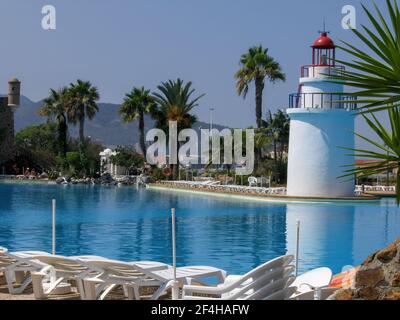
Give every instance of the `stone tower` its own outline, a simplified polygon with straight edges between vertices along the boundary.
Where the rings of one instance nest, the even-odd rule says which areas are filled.
[[[7,172],[15,157],[15,143],[14,120],[14,113],[16,108],[20,103],[20,81],[17,79],[13,79],[9,81],[9,88],[7,97],[0,97],[0,175]]]

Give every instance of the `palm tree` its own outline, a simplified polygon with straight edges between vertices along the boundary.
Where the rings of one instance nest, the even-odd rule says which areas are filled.
[[[362,26],[365,34],[353,28],[354,33],[358,38],[371,52],[364,51],[346,41],[341,42],[345,45],[338,47],[351,55],[356,59],[351,62],[336,60],[342,64],[355,70],[351,71],[346,71],[332,78],[334,82],[348,85],[360,90],[351,94],[359,98],[357,104],[361,105],[362,112],[372,112],[381,110],[400,105],[400,11],[396,1],[386,0],[390,20],[389,24],[376,4],[374,4],[377,14],[377,18],[363,5],[364,10],[374,28],[373,29]]]
[[[400,204],[400,106],[394,107],[390,106],[388,110],[388,114],[390,121],[390,130],[384,127],[372,112],[370,118],[365,114],[362,115],[369,126],[376,134],[379,138],[381,142],[376,142],[366,137],[356,133],[354,134],[372,146],[376,151],[361,149],[346,149],[352,151],[351,157],[353,156],[375,160],[379,161],[366,167],[354,168],[354,164],[349,165],[350,169],[346,170],[346,175],[342,176],[343,177],[358,175],[360,178],[367,177],[374,174],[379,174],[386,171],[397,170],[396,190],[397,192],[397,203]]]
[[[285,151],[287,151],[288,144],[289,140],[289,136],[290,120],[287,114],[281,110],[277,110],[279,111],[273,115],[269,111],[269,118],[266,124],[268,135],[271,136],[274,148],[274,159],[277,163],[278,161],[283,162],[283,155]]]
[[[57,91],[53,89],[50,89],[50,95],[45,99],[44,99],[42,107],[39,110],[39,114],[42,116],[47,117],[49,121],[56,121],[58,130],[58,134],[59,156],[65,158],[67,150],[67,139],[68,129],[66,112],[67,112],[67,100],[68,89],[65,87]]]
[[[153,115],[156,120],[156,126],[166,132],[168,132],[169,121],[176,121],[178,130],[179,131],[186,128],[190,128],[197,120],[196,116],[191,113],[194,108],[198,106],[198,102],[205,94],[192,98],[195,91],[192,87],[192,82],[188,81],[185,85],[184,81],[178,78],[177,80],[168,80],[157,87],[160,92],[153,93],[153,99],[158,105],[153,114]],[[179,167],[179,158],[178,161],[178,165],[172,165],[174,179],[176,179]]]
[[[257,127],[262,128],[262,98],[266,79],[273,83],[277,81],[285,81],[286,77],[281,68],[280,64],[268,55],[268,49],[264,49],[261,45],[249,49],[247,53],[243,54],[240,61],[240,69],[236,72],[235,77],[237,81],[236,87],[238,95],[242,96],[246,98],[249,88],[249,86],[253,81],[255,85],[255,90],[256,108],[255,108]]]
[[[377,135],[381,141],[377,142],[355,133],[360,138],[366,141],[379,151],[374,151],[359,149],[349,149],[358,156],[376,160],[380,160],[377,164],[360,168],[354,168],[354,164],[350,164],[346,176],[352,176],[357,173],[362,177],[382,172],[386,170],[397,169],[397,201],[400,205],[400,177],[399,173],[400,159],[400,118],[399,114],[400,102],[400,11],[396,1],[386,0],[389,19],[385,19],[380,9],[374,4],[377,16],[375,17],[370,10],[363,6],[364,11],[372,25],[373,29],[363,26],[364,34],[353,28],[354,35],[372,52],[364,51],[345,41],[341,42],[345,45],[338,47],[354,57],[352,62],[337,60],[342,64],[355,70],[345,71],[336,76],[332,77],[332,82],[348,85],[357,89],[352,95],[358,98],[357,102],[362,115],[367,123]],[[387,109],[390,121],[390,129],[383,126],[373,113]],[[367,117],[370,112],[371,118]]]
[[[95,87],[88,81],[77,80],[76,84],[71,83],[68,94],[68,102],[67,106],[68,110],[68,120],[74,124],[79,123],[79,149],[81,156],[84,154],[84,143],[85,139],[84,132],[84,125],[86,117],[89,119],[92,119],[98,111],[98,107],[96,102],[99,100],[99,96],[98,89]]]
[[[150,94],[150,90],[147,90],[143,87],[140,88],[134,88],[131,92],[126,94],[125,98],[122,105],[119,110],[120,115],[125,123],[129,123],[138,119],[139,123],[140,146],[144,156],[146,155],[146,150],[144,130],[144,114],[151,114],[153,109],[155,105],[154,101]]]

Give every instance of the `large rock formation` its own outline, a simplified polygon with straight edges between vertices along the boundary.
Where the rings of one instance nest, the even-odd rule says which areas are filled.
[[[344,289],[339,291],[335,294],[334,299],[339,300],[400,300],[400,239],[388,247],[373,254],[362,264],[355,277],[355,283],[354,288]]]

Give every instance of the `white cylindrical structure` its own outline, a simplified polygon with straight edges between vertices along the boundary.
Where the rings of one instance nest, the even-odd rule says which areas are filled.
[[[335,45],[325,31],[313,44],[313,64],[309,66],[304,66],[300,80],[299,93],[291,95],[290,108],[286,111],[290,118],[290,132],[288,158],[288,172],[287,195],[295,197],[311,197],[334,198],[350,197],[354,196],[355,182],[351,177],[341,178],[354,163],[354,157],[348,155],[354,152],[345,149],[354,149],[355,145],[354,130],[354,121],[355,116],[353,98],[343,96],[343,85],[331,82],[329,76],[341,73],[345,68],[335,64]]]
[[[304,197],[324,197],[333,198],[354,196],[355,180],[348,177],[339,179],[338,177],[343,176],[348,165],[354,164],[354,157],[347,155],[352,152],[342,148],[354,148],[354,113],[343,109],[299,109],[290,109],[287,111],[290,117],[290,130],[288,164],[288,176],[287,193],[289,196]]]

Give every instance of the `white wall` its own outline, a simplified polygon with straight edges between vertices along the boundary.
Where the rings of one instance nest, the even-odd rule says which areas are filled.
[[[290,128],[288,173],[288,196],[315,197],[346,197],[354,195],[354,180],[346,181],[349,178],[339,180],[338,177],[342,175],[347,168],[343,168],[344,165],[354,164],[354,158],[345,154],[352,153],[339,147],[354,148],[354,113],[339,109],[332,110],[316,109],[288,109],[287,112],[291,119]]]

